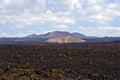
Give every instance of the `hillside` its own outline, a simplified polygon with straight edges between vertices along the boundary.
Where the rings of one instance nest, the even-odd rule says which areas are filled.
[[[51,42],[62,43],[79,43],[84,42],[86,41],[73,36],[63,36],[65,37],[52,38],[48,39],[47,42]]]

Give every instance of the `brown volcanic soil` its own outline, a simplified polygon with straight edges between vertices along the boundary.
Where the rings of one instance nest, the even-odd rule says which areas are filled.
[[[47,42],[51,42],[62,43],[78,43],[85,42],[85,40],[80,39],[76,37],[70,36],[65,36],[63,37],[55,38],[51,38],[47,40]]]
[[[0,45],[0,80],[120,80],[120,44],[106,44],[98,45],[100,44],[94,45],[74,45],[68,46],[64,45],[60,44],[62,45],[38,45],[34,46],[30,45]]]

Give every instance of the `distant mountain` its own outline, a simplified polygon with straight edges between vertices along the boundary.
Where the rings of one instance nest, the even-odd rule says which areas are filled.
[[[52,31],[54,32],[49,32],[45,34],[37,36],[40,38],[53,38],[66,36],[72,36],[72,34],[68,32],[62,31]]]
[[[31,35],[26,36],[26,38],[37,38],[39,36],[35,34],[31,34]]]
[[[87,38],[85,39],[86,41],[91,43],[92,41],[92,43],[103,42],[120,42],[120,37],[98,37],[94,38]]]
[[[86,38],[87,36],[83,34],[76,32],[74,33],[72,33],[72,35],[77,37],[80,38]]]
[[[54,32],[49,32],[45,34],[35,35],[37,34],[32,34],[25,37],[16,37],[12,38],[8,37],[10,38],[3,37],[5,38],[0,38],[0,44],[33,44],[42,43],[51,42],[66,43],[74,43],[81,42],[94,43],[109,42],[120,42],[120,37],[102,37],[88,36],[85,35],[80,33],[71,33],[64,31],[52,31]]]
[[[55,38],[51,38],[47,40],[47,42],[58,43],[79,43],[84,42],[86,41],[79,38],[72,36],[65,36],[63,37]]]
[[[38,35],[34,34],[27,36],[27,38],[54,38],[68,36],[74,36],[79,38],[83,38],[88,37],[80,33],[71,33],[64,31],[52,31],[54,32],[49,32],[45,34]]]
[[[26,37],[24,38],[33,38],[32,41],[34,40],[35,42],[37,38],[37,40],[41,39],[40,40],[42,39],[42,41],[47,40],[49,41],[47,42],[52,42],[52,40],[54,41],[58,40],[56,41],[59,42],[58,38],[59,39],[60,37],[60,41],[63,40],[62,38],[67,37],[65,36],[70,36],[81,39],[85,40],[87,42],[91,42],[89,43],[93,42],[92,43],[96,42],[94,43],[98,42],[96,43],[101,42],[120,42],[120,37],[102,37],[88,36],[85,35],[77,32],[73,33],[71,33],[64,31],[55,31],[51,32],[47,32],[49,33],[39,35],[33,34]]]

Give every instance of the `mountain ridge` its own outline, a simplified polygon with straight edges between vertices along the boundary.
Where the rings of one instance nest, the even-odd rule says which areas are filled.
[[[49,40],[51,38],[60,38],[61,41],[61,37],[70,36],[75,37],[71,39],[78,38],[85,41],[85,43],[99,43],[103,42],[101,43],[106,42],[120,42],[120,37],[99,37],[91,36],[87,36],[78,32],[71,33],[66,31],[51,31],[53,32],[44,33],[46,34],[42,34],[36,35],[38,34],[33,34],[23,37],[11,37],[7,38],[9,37],[4,37],[0,38],[0,44],[31,44],[46,43],[50,43],[46,40]],[[63,40],[63,44],[64,42],[66,38]],[[74,40],[72,41],[75,43],[76,43]],[[54,39],[53,40],[54,42]]]
[[[71,33],[66,31],[52,31],[52,32],[49,32],[44,34],[40,34],[40,35],[35,35],[36,34],[28,35],[28,36],[26,36],[27,38],[56,38],[56,37],[64,37],[64,36],[74,36],[74,37],[78,37],[78,38],[86,38],[87,37],[86,35],[82,34],[81,33],[75,32],[74,33]],[[33,35],[35,35],[34,37]],[[33,36],[33,37],[32,36]]]

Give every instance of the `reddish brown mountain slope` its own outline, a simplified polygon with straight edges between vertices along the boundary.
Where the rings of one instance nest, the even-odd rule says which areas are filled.
[[[52,38],[48,39],[47,42],[51,42],[60,43],[79,43],[84,42],[86,41],[79,38],[72,36],[63,36],[65,37]]]

